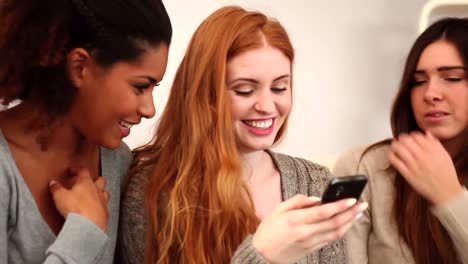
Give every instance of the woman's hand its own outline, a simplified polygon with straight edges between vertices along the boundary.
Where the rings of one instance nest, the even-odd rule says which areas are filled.
[[[340,239],[367,207],[367,204],[356,205],[356,199],[347,199],[327,204],[319,205],[320,199],[315,197],[307,197],[303,195],[298,195],[288,200],[283,202],[266,218],[261,222],[252,240],[254,246],[260,253],[263,257],[271,263],[292,263],[306,256],[330,243]]]
[[[107,205],[109,198],[109,194],[105,189],[106,181],[104,177],[98,177],[94,182],[92,179],[88,170],[83,168],[78,169],[71,169],[70,172],[76,179],[75,183],[69,189],[65,188],[62,184],[51,180],[50,188],[56,208],[65,219],[69,213],[76,213],[86,218],[98,226],[102,231],[107,232],[107,227],[109,215]]]
[[[439,140],[433,136],[430,132],[423,134],[419,132],[413,132],[409,134],[403,134],[392,141],[391,150],[389,154],[389,161],[401,174],[412,187],[421,195],[435,205],[441,204],[449,200],[463,190],[459,181],[452,159]]]

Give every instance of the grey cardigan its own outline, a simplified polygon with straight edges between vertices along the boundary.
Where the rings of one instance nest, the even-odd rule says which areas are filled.
[[[121,256],[120,260],[125,264],[136,263],[140,264],[144,262],[144,258],[146,213],[144,191],[144,186],[147,182],[147,175],[139,174],[131,178],[122,202],[122,209],[120,228],[120,234],[118,246],[118,251]],[[293,197],[297,194],[303,194],[309,196],[320,196],[326,185],[331,174],[328,168],[319,165],[306,160],[268,151],[280,171],[282,195],[283,201]],[[344,242],[341,240],[326,246],[319,250],[297,262],[301,264],[336,263],[346,263],[344,248]],[[256,251],[251,242],[252,234],[245,238],[239,246],[231,260],[231,263],[239,264],[252,263],[267,263],[265,259]]]
[[[34,199],[22,177],[11,154],[8,145],[0,130],[0,263],[42,263],[53,264],[57,263],[109,264],[113,262],[117,234],[120,198],[123,182],[132,158],[130,150],[124,143],[116,150],[101,149],[101,158],[102,174],[107,180],[107,190],[110,194],[110,199],[108,203],[108,207],[110,214],[107,233],[102,232],[98,227],[86,219],[77,214],[69,214],[59,234],[55,235],[43,219]]]

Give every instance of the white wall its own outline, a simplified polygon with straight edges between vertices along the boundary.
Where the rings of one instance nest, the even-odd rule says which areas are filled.
[[[288,30],[296,50],[294,101],[294,105],[288,134],[277,150],[293,155],[308,157],[330,165],[328,158],[333,159],[347,149],[356,145],[366,144],[389,136],[389,109],[398,85],[404,61],[409,49],[417,35],[419,14],[426,0],[243,0],[232,1],[197,0],[165,0],[165,4],[172,19],[174,32],[173,43],[171,47],[168,69],[161,86],[157,87],[154,93],[157,112],[162,113],[176,68],[181,60],[191,35],[202,20],[217,8],[227,4],[235,4],[262,11],[278,19]],[[140,126],[134,128],[130,137],[125,140],[133,148],[148,141],[151,137],[156,119],[146,121]]]

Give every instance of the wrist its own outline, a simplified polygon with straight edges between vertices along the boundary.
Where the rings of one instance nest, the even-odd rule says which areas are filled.
[[[430,201],[434,207],[437,207],[442,206],[447,203],[451,200],[459,195],[464,190],[462,186],[458,184],[459,185],[454,186],[453,188],[447,189],[444,192],[440,193],[431,199],[430,200]]]
[[[106,233],[107,231],[107,221],[100,218],[103,218],[101,217],[90,214],[83,213],[79,213],[81,216],[87,219],[94,224],[104,232]]]

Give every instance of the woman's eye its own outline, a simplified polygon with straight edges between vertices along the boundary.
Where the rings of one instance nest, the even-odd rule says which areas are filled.
[[[138,93],[145,93],[143,92],[151,86],[148,84],[142,84],[140,85],[133,85],[135,89],[136,89]]]
[[[413,80],[412,85],[415,86],[420,86],[426,82],[426,80]]]
[[[234,90],[235,94],[241,96],[248,96],[252,94],[254,90]]]
[[[449,82],[458,82],[464,79],[460,77],[448,77],[444,79]]]
[[[280,88],[278,87],[272,87],[271,90],[275,93],[281,93],[287,90],[287,88],[285,87]]]

